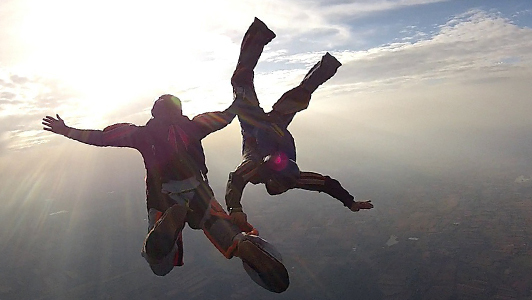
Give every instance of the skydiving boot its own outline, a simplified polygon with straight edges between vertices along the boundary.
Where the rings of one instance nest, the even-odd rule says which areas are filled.
[[[307,74],[304,78],[300,85],[312,93],[317,89],[319,85],[323,84],[333,76],[341,65],[341,63],[333,56],[327,52],[321,59],[320,62],[316,63]]]
[[[187,212],[187,208],[184,206],[176,204],[166,210],[160,219],[155,224],[148,234],[144,242],[143,250],[146,254],[146,258],[150,264],[156,264],[165,258],[173,249],[179,234],[183,228]]]
[[[278,293],[284,292],[289,287],[289,274],[282,262],[280,255],[274,247],[259,237],[252,235],[240,234],[234,238],[238,242],[237,247],[233,254],[242,260],[244,268],[252,280],[266,289],[273,292]]]
[[[274,105],[272,111],[273,115],[277,114],[280,115],[286,115],[295,113],[305,109],[308,107],[311,95],[320,85],[324,83],[334,75],[341,64],[335,57],[328,53],[327,53],[321,58],[320,62],[316,63],[305,76],[300,85],[283,94],[279,100]]]
[[[241,258],[245,270],[253,281],[269,291],[280,293],[287,289],[289,284],[288,272],[282,263],[282,259],[280,253],[269,243],[255,234],[259,233],[249,224],[241,228],[231,222],[231,218],[223,209],[217,201],[213,199],[211,201],[207,219],[203,223],[202,228],[206,236],[211,242],[228,260],[234,256]],[[249,233],[241,232],[248,229],[252,230]]]
[[[262,21],[257,18],[255,18],[253,22],[245,33],[241,46],[240,53],[236,69],[231,79],[231,82],[234,87],[236,86],[253,85],[253,71],[263,50],[264,46],[276,37],[275,33],[266,26]]]

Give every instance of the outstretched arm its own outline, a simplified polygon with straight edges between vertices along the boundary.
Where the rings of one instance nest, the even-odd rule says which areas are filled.
[[[373,204],[371,204],[371,200],[358,201],[354,201],[354,197],[344,188],[341,185],[338,181],[328,176],[324,176],[320,174],[312,172],[301,172],[301,176],[297,183],[296,188],[327,193],[327,194],[343,203],[343,205],[349,208],[350,210],[355,212],[361,209],[369,209],[373,208]]]
[[[234,111],[234,107],[233,103],[230,107],[223,111],[209,112],[198,115],[194,117],[192,121],[198,125],[201,129],[202,137],[204,137],[213,132],[221,129],[225,127],[232,122],[236,115]]]
[[[42,122],[44,130],[59,134],[80,142],[91,145],[98,146],[135,147],[139,146],[139,136],[140,132],[138,127],[132,124],[126,123],[120,123],[109,126],[102,130],[92,130],[78,129],[67,126],[64,121],[60,116],[56,114],[56,118],[49,116],[44,117]]]
[[[56,118],[49,116],[44,117],[42,123],[44,125],[43,129],[57,134],[62,135],[80,142],[92,145],[100,146],[104,146],[103,139],[103,131],[99,130],[85,130],[68,127],[60,116],[56,113]]]

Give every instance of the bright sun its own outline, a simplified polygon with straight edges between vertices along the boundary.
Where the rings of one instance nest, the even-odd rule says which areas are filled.
[[[115,1],[74,2],[61,0],[49,1],[22,0],[16,4],[19,12],[23,11],[14,30],[23,58],[17,67],[36,73],[42,77],[53,78],[72,89],[80,96],[76,105],[79,114],[93,115],[97,112],[117,110],[129,104],[132,100],[142,98],[148,107],[159,93],[175,93],[189,99],[202,98],[202,107],[220,101],[220,97],[206,96],[205,91],[218,85],[212,78],[224,79],[219,75],[227,76],[227,61],[236,61],[234,43],[227,38],[210,32],[207,25],[192,28],[188,25],[193,22],[193,16],[181,14],[177,3],[171,10],[172,2],[143,4]],[[200,91],[200,84],[206,85],[202,93],[194,96],[194,90]],[[229,93],[222,98],[229,103],[232,97]],[[211,54],[214,42],[217,46],[214,58]],[[220,60],[216,56],[229,58]],[[203,111],[198,107],[192,110]],[[229,80],[222,80],[227,85]]]

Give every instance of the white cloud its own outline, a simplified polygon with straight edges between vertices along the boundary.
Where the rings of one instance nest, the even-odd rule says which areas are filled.
[[[341,84],[362,87],[359,83],[366,83],[374,86],[386,83],[397,85],[420,80],[441,80],[450,79],[483,81],[483,79],[513,76],[529,72],[532,67],[532,55],[528,49],[532,49],[532,29],[518,27],[507,20],[496,15],[480,11],[472,11],[466,14],[456,17],[441,27],[439,32],[432,36],[415,42],[394,43],[365,51],[347,51],[335,54],[347,66],[340,70],[344,72],[335,80]]]
[[[370,13],[380,12],[410,6],[423,5],[449,1],[447,0],[390,0],[392,1],[384,0],[378,1],[350,1],[347,3],[343,3],[335,5],[327,5],[323,10],[325,15],[334,16],[334,17],[343,16],[355,17],[368,15]]]

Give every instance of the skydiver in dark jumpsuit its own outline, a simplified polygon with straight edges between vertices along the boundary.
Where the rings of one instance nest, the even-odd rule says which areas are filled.
[[[245,233],[254,229],[248,224],[234,225],[229,216],[215,199],[206,179],[207,170],[201,140],[209,134],[223,128],[232,121],[235,115],[230,108],[222,112],[212,112],[199,115],[191,120],[182,114],[181,103],[177,97],[166,94],[156,100],[151,111],[152,117],[144,126],[122,123],[109,126],[102,130],[85,130],[68,127],[60,117],[46,116],[43,120],[44,129],[90,145],[134,148],[140,152],[143,158],[146,170],[146,199],[148,214],[149,230],[141,252],[155,275],[164,276],[176,266],[183,265],[183,254],[182,231],[187,222],[192,229],[202,229],[214,246],[227,258],[235,256],[241,258],[248,273],[249,268],[258,274],[259,279],[252,279],[270,291],[280,293],[287,289],[289,283],[288,274],[282,263],[264,252],[256,243],[266,242],[255,235]]]
[[[236,69],[233,74],[231,81],[233,88],[234,102],[240,123],[243,141],[242,152],[243,159],[235,171],[230,173],[225,196],[226,204],[234,223],[244,225],[247,221],[247,217],[242,208],[241,199],[245,185],[249,182],[255,184],[264,183],[269,195],[278,195],[290,189],[296,188],[327,193],[352,211],[358,211],[362,209],[371,209],[373,206],[370,201],[355,201],[353,196],[335,179],[314,172],[300,171],[296,161],[296,153],[294,139],[287,128],[293,119],[296,113],[307,108],[313,92],[322,84],[332,77],[341,65],[337,59],[327,52],[318,63],[313,66],[298,86],[284,93],[274,105],[271,112],[265,113],[260,106],[253,83],[254,75],[254,69],[265,45],[276,36],[262,21],[256,18],[245,35],[241,46],[241,50]]]

